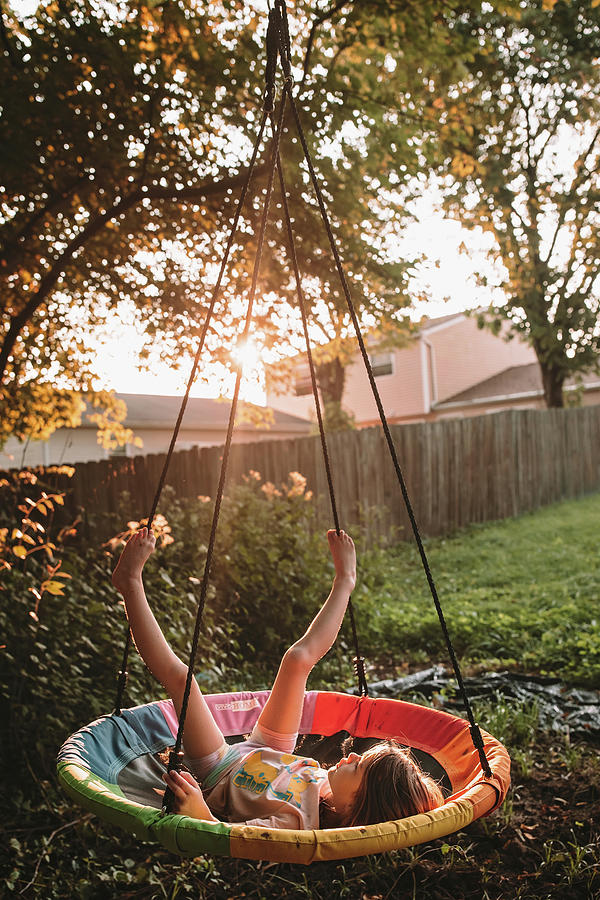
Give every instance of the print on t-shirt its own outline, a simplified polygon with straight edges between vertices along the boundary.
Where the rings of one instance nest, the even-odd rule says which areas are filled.
[[[276,799],[287,802],[300,809],[302,804],[301,796],[307,788],[308,784],[319,781],[317,777],[318,764],[313,760],[299,757],[288,754],[281,754],[282,767],[278,768],[265,762],[262,749],[250,754],[244,761],[242,765],[233,776],[232,783],[238,788],[252,793],[261,795],[268,791],[270,796]],[[312,767],[315,771],[314,776],[310,770]]]

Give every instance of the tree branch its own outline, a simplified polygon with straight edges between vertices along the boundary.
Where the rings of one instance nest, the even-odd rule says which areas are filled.
[[[568,283],[580,266],[577,255],[577,243],[575,240],[572,252],[563,279],[562,286],[562,290],[558,301],[555,319],[565,320],[568,304],[572,303],[574,296],[578,294],[584,299],[587,295],[587,290],[584,290],[585,279],[591,277],[589,284],[591,285],[597,276],[599,266],[595,264],[591,266],[591,270],[586,273],[578,289],[575,289],[571,294],[567,294],[566,290]]]
[[[240,173],[217,182],[212,181],[195,187],[176,191],[168,187],[157,187],[135,190],[131,194],[116,201],[110,209],[94,217],[67,246],[41,279],[37,290],[19,313],[13,318],[4,338],[0,353],[0,385],[5,379],[8,361],[19,335],[27,323],[43,303],[58,280],[65,266],[72,258],[74,254],[111,221],[145,199],[184,202],[202,199],[209,195],[218,195],[229,189],[241,186],[247,177],[247,169]],[[254,178],[263,171],[264,166],[254,172]]]
[[[536,166],[541,160],[550,140],[555,136],[562,121],[561,114],[566,102],[566,98],[563,96],[562,100],[551,127],[548,125],[548,132],[546,137],[542,143],[539,151],[534,158],[534,162]]]
[[[65,190],[55,192],[51,199],[34,214],[6,243],[5,248],[6,256],[12,247],[16,246],[21,240],[28,238],[31,234],[35,226],[44,215],[51,214],[58,204],[66,199],[84,183],[89,183],[89,179],[87,175],[82,175],[72,182]]]
[[[348,3],[348,0],[338,0],[338,2],[328,11],[315,19],[311,27],[307,43],[303,68],[303,73],[300,85],[304,85],[308,76],[309,65],[314,41],[317,29],[323,24],[330,19]]]
[[[563,203],[545,262],[548,263],[552,255],[560,231],[563,225],[567,213],[571,207],[571,201],[575,199],[576,192],[578,188],[583,182],[584,178],[590,174],[586,167],[588,158],[600,136],[600,125],[596,130],[588,147],[579,158],[579,168]]]
[[[0,0],[0,39],[6,51],[12,66],[17,70],[18,67],[13,48],[8,37],[4,22],[4,13],[2,0]]]
[[[526,139],[525,143],[526,163],[523,169],[527,185],[526,204],[529,216],[529,226],[520,217],[527,237],[530,250],[533,256],[536,267],[540,264],[540,242],[538,226],[539,202],[536,189],[536,170],[532,152],[532,144],[533,138],[530,117],[532,109],[532,102],[526,102],[525,98],[519,90],[518,93],[520,105],[525,115],[525,123]]]

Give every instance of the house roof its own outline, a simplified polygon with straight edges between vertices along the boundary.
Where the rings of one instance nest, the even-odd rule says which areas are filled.
[[[116,393],[117,398],[124,401],[127,407],[127,414],[124,425],[132,429],[173,429],[181,406],[182,397],[174,396]],[[182,423],[183,428],[190,428],[221,431],[227,428],[231,405],[231,401],[189,397]],[[312,426],[308,420],[273,409],[273,427],[283,428],[287,431],[305,433]],[[252,422],[242,422],[236,425],[236,430],[255,430],[256,426]],[[262,407],[253,407],[258,412]]]
[[[420,331],[426,331],[433,328],[437,328],[439,326],[464,317],[467,311],[460,311],[458,312],[439,317],[424,319],[420,325]]]
[[[497,401],[503,398],[513,398],[529,396],[539,396],[543,394],[543,387],[540,366],[535,362],[530,364],[511,367],[474,385],[469,388],[450,397],[439,403],[435,404],[435,408],[441,408],[450,405],[465,405],[471,403],[490,401]],[[600,387],[600,376],[596,373],[587,373],[580,376],[585,388]],[[577,382],[573,377],[566,381],[565,387],[575,387]]]

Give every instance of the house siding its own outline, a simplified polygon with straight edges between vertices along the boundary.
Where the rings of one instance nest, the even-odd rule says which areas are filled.
[[[494,398],[482,398],[478,401],[462,402],[457,402],[456,405],[450,403],[447,408],[442,407],[434,412],[437,420],[452,418],[465,418],[506,411],[512,409],[543,410],[547,409],[542,390],[535,392],[525,392],[524,396],[514,395],[505,396]],[[578,402],[574,403],[574,406],[594,406],[600,404],[600,383],[593,383],[588,386]],[[569,398],[576,392],[567,387],[565,393],[565,405],[569,406]]]
[[[416,342],[405,348],[396,348],[392,350],[393,366],[393,374],[376,377],[376,383],[386,414],[391,418],[402,416],[421,417],[425,411],[424,398],[424,383],[422,361],[422,353],[420,342]],[[347,370],[344,406],[355,415],[357,423],[366,425],[378,422],[379,416],[362,357],[358,357]]]
[[[536,361],[535,353],[531,347],[517,338],[507,341],[504,338],[508,330],[506,326],[499,337],[487,329],[479,329],[475,317],[465,316],[439,326],[434,326],[424,331],[424,337],[433,347],[435,369],[437,376],[438,390],[437,401],[440,402],[510,367],[529,364]]]
[[[105,450],[97,441],[97,430],[90,427],[81,427],[73,429],[59,429],[46,441],[31,441],[27,444],[22,444],[10,437],[0,452],[0,469],[20,468],[24,466],[71,464],[103,460],[109,458],[111,451]],[[126,456],[146,455],[156,453],[166,453],[171,439],[172,430],[136,428],[132,423],[133,433],[143,441],[142,447],[127,446]],[[178,450],[188,450],[195,446],[202,447],[223,445],[225,441],[226,430],[208,429],[181,430],[176,446]],[[287,439],[306,434],[309,426],[304,429],[282,429],[275,426],[265,430],[241,429],[234,430],[233,443],[237,444],[269,440]]]
[[[408,346],[392,349],[394,369],[392,374],[377,377],[376,382],[386,414],[391,422],[422,421],[439,418],[434,405],[510,367],[530,364],[536,361],[533,349],[518,338],[507,341],[486,329],[478,329],[476,317],[458,314],[429,322]],[[343,404],[346,411],[354,415],[357,425],[364,427],[375,424],[380,420],[361,355],[357,353],[353,361],[347,368]],[[293,415],[315,419],[313,394],[297,397],[290,393],[277,394],[275,388],[268,391],[267,403],[274,408]]]

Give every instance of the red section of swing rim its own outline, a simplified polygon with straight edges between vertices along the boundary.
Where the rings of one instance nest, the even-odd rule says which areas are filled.
[[[510,785],[510,759],[504,746],[487,732],[482,731],[485,753],[492,771],[492,777],[487,779],[482,770],[477,751],[473,744],[468,722],[445,712],[394,699],[359,697],[337,693],[318,693],[313,722],[313,734],[330,734],[342,729],[357,737],[395,738],[400,744],[429,753],[443,766],[455,790],[449,799],[458,799],[468,794],[474,806],[474,818],[490,813],[502,803]]]

